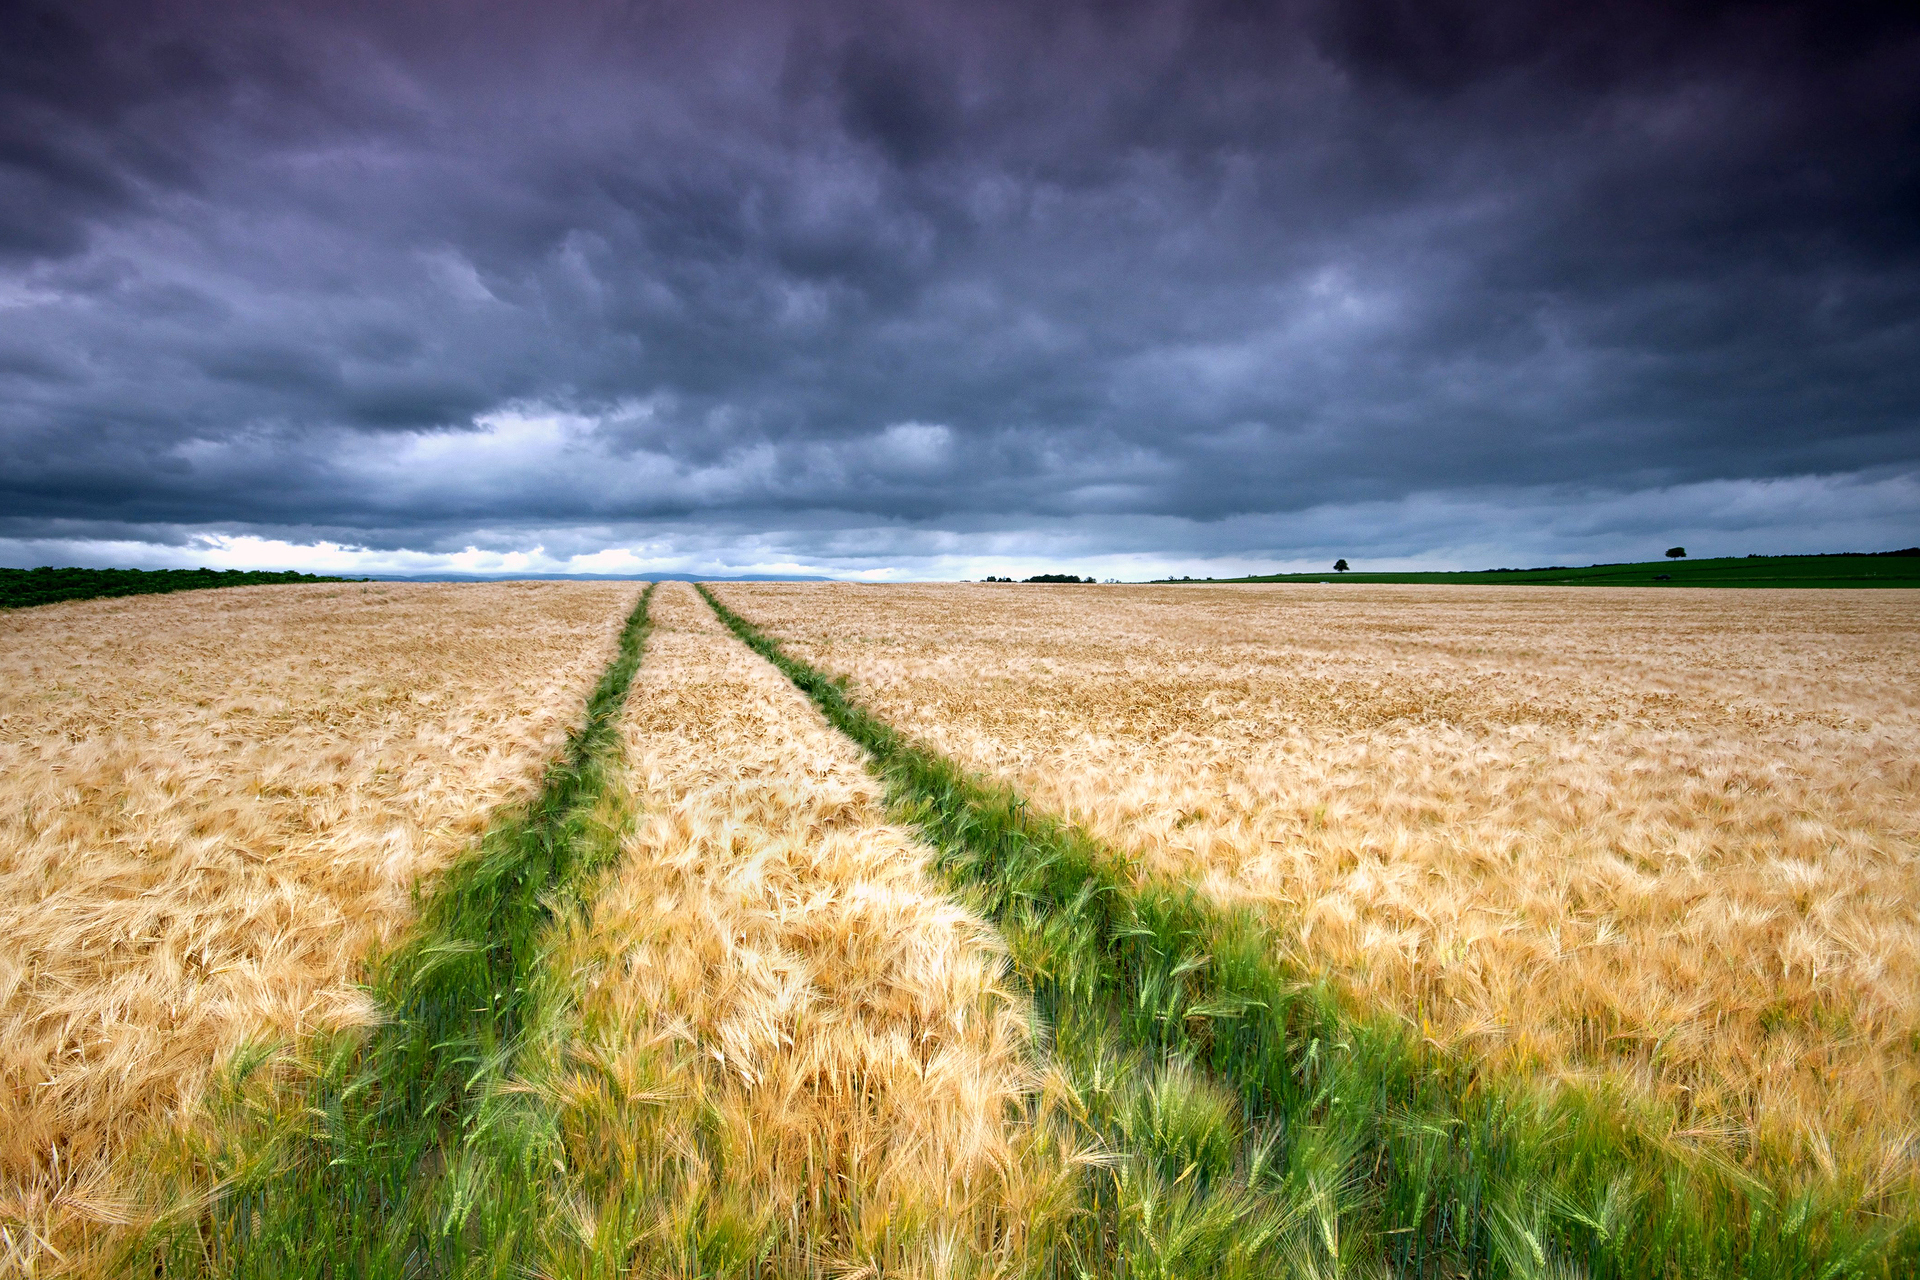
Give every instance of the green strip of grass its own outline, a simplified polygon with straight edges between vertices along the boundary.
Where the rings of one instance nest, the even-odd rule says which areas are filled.
[[[1897,1277],[1920,1270],[1920,1235],[1911,1218],[1876,1217],[1848,1184],[1778,1194],[1729,1165],[1672,1150],[1607,1100],[1483,1079],[1471,1062],[1415,1044],[1395,1023],[1353,1016],[1330,992],[1280,967],[1266,925],[1249,913],[1221,909],[1182,885],[1138,877],[1126,861],[1070,824],[1030,813],[1025,801],[904,737],[850,699],[843,685],[797,659],[701,587],[720,619],[803,690],[836,727],[867,749],[895,808],[939,853],[938,868],[998,924],[1045,1020],[1055,1028],[1054,1053],[1085,1095],[1132,1099],[1091,1120],[1098,1131],[1147,1146],[1162,1174],[1142,1195],[1110,1187],[1092,1213],[1095,1248],[1076,1230],[1062,1272],[1086,1274],[1220,1275],[1234,1270],[1340,1274],[1382,1264],[1401,1276],[1786,1277]],[[1233,1125],[1188,1101],[1154,1104],[1152,1090],[1189,1070],[1238,1101]],[[1231,1268],[1210,1251],[1267,1226],[1283,1253],[1275,1259],[1256,1251]],[[1146,1073],[1148,1098],[1124,1088],[1126,1072]],[[1209,1196],[1208,1179],[1230,1169],[1226,1196]],[[1243,1196],[1265,1190],[1284,1222]],[[1312,1256],[1302,1251],[1302,1224],[1322,1237]]]
[[[144,570],[57,568],[46,567],[30,570],[0,568],[0,609],[21,608],[65,601],[253,585],[301,583],[337,583],[351,580],[289,571]]]
[[[1899,552],[1802,556],[1759,556],[1672,560],[1588,566],[1449,572],[1279,574],[1204,580],[1208,582],[1322,584],[1335,582],[1389,584],[1651,586],[1655,587],[1844,588],[1920,588],[1920,549]],[[1192,582],[1169,579],[1161,582]]]
[[[241,1055],[215,1099],[214,1138],[194,1154],[200,1180],[215,1179],[222,1190],[201,1212],[167,1223],[136,1249],[143,1268],[163,1276],[310,1277],[521,1276],[537,1246],[560,1147],[553,1122],[534,1092],[511,1086],[511,1068],[530,1036],[559,1016],[566,984],[541,969],[543,942],[559,913],[584,910],[598,876],[618,854],[619,789],[607,785],[617,764],[618,718],[645,644],[650,587],[627,620],[615,657],[590,698],[586,718],[531,804],[494,824],[476,849],[437,881],[407,942],[372,964],[371,990],[389,1019],[371,1036],[326,1038],[299,1062],[263,1052]]]

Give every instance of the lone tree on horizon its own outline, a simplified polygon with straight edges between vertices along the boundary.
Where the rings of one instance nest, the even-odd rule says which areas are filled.
[[[1334,570],[1338,572],[1345,572],[1349,571],[1349,566],[1346,560],[1343,558],[1337,560],[1334,566]]]
[[[1684,547],[1677,546],[1668,549],[1665,553],[1666,557],[1672,559],[1685,558],[1687,553]]]

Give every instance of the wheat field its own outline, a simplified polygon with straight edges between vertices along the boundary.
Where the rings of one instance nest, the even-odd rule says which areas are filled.
[[[925,874],[926,850],[885,818],[880,787],[864,770],[862,752],[833,730],[786,680],[727,633],[689,587],[663,583],[651,603],[653,630],[625,712],[625,755],[636,819],[612,883],[552,960],[579,990],[579,1020],[555,1077],[570,1166],[579,1171],[572,1260],[549,1268],[563,1274],[714,1275],[753,1259],[781,1274],[990,1275],[1018,1270],[1037,1225],[1058,1221],[1073,1195],[1073,1161],[1030,1116],[1042,1079],[1032,1057],[1026,1010],[1007,985],[1005,952],[986,925],[942,895]]]
[[[66,604],[0,615],[0,1109],[0,1226],[12,1265],[43,1252],[73,1228],[134,1217],[124,1159],[142,1137],[188,1116],[217,1066],[244,1041],[363,1024],[373,1013],[353,983],[368,949],[392,939],[410,917],[414,882],[444,865],[479,833],[494,808],[530,796],[612,650],[635,586],[598,584],[275,586]]]
[[[1635,1105],[1678,1147],[1736,1159],[1774,1179],[1855,1176],[1870,1199],[1909,1194],[1920,1150],[1920,604],[1910,593],[1635,591],[1588,588],[821,586],[726,585],[723,598],[817,666],[852,676],[855,694],[893,724],[1079,822],[1150,869],[1267,912],[1292,963],[1335,980],[1360,1009],[1391,1011],[1420,1037],[1528,1078],[1582,1083]]]

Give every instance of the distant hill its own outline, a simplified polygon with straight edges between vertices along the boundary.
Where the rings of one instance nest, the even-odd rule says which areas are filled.
[[[1503,585],[1507,584],[1678,587],[1758,587],[1841,588],[1920,587],[1920,547],[1891,552],[1666,560],[1580,567],[1552,566],[1538,568],[1445,572],[1371,573],[1367,572],[1284,574],[1201,580],[1163,579],[1159,582],[1270,583],[1349,583]]]
[[[291,572],[194,569],[176,570],[93,569],[44,567],[33,569],[0,568],[0,608],[18,608],[79,599],[113,597],[262,584],[341,582],[349,579]]]

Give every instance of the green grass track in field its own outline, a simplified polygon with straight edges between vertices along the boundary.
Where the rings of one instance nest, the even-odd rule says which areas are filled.
[[[997,924],[1052,1036],[1055,1061],[1082,1094],[1090,1126],[1124,1154],[1081,1227],[1042,1272],[1063,1275],[1348,1275],[1541,1277],[1884,1278],[1920,1274],[1920,1238],[1910,1206],[1884,1217],[1845,1184],[1782,1193],[1758,1184],[1734,1166],[1665,1146],[1608,1100],[1481,1078],[1471,1061],[1415,1044],[1394,1022],[1352,1014],[1328,991],[1280,968],[1262,920],[1206,901],[1186,886],[1137,876],[1122,858],[1070,824],[1032,812],[1012,790],[985,782],[898,733],[853,701],[842,684],[795,658],[701,587],[720,619],[804,691],[834,725],[868,750],[895,812],[938,850],[938,871]]]
[[[475,849],[436,881],[406,942],[371,964],[371,990],[387,1018],[370,1036],[329,1036],[294,1060],[264,1051],[240,1055],[214,1097],[214,1136],[191,1154],[201,1181],[215,1180],[220,1190],[194,1213],[175,1216],[138,1245],[138,1269],[155,1276],[314,1277],[523,1276],[536,1243],[559,1146],[550,1116],[532,1092],[510,1087],[510,1072],[520,1048],[567,997],[562,983],[541,970],[542,941],[559,912],[580,910],[618,851],[619,788],[607,785],[617,764],[618,718],[646,638],[649,587],[626,622],[616,655],[591,695],[586,717],[530,804],[494,823]]]

